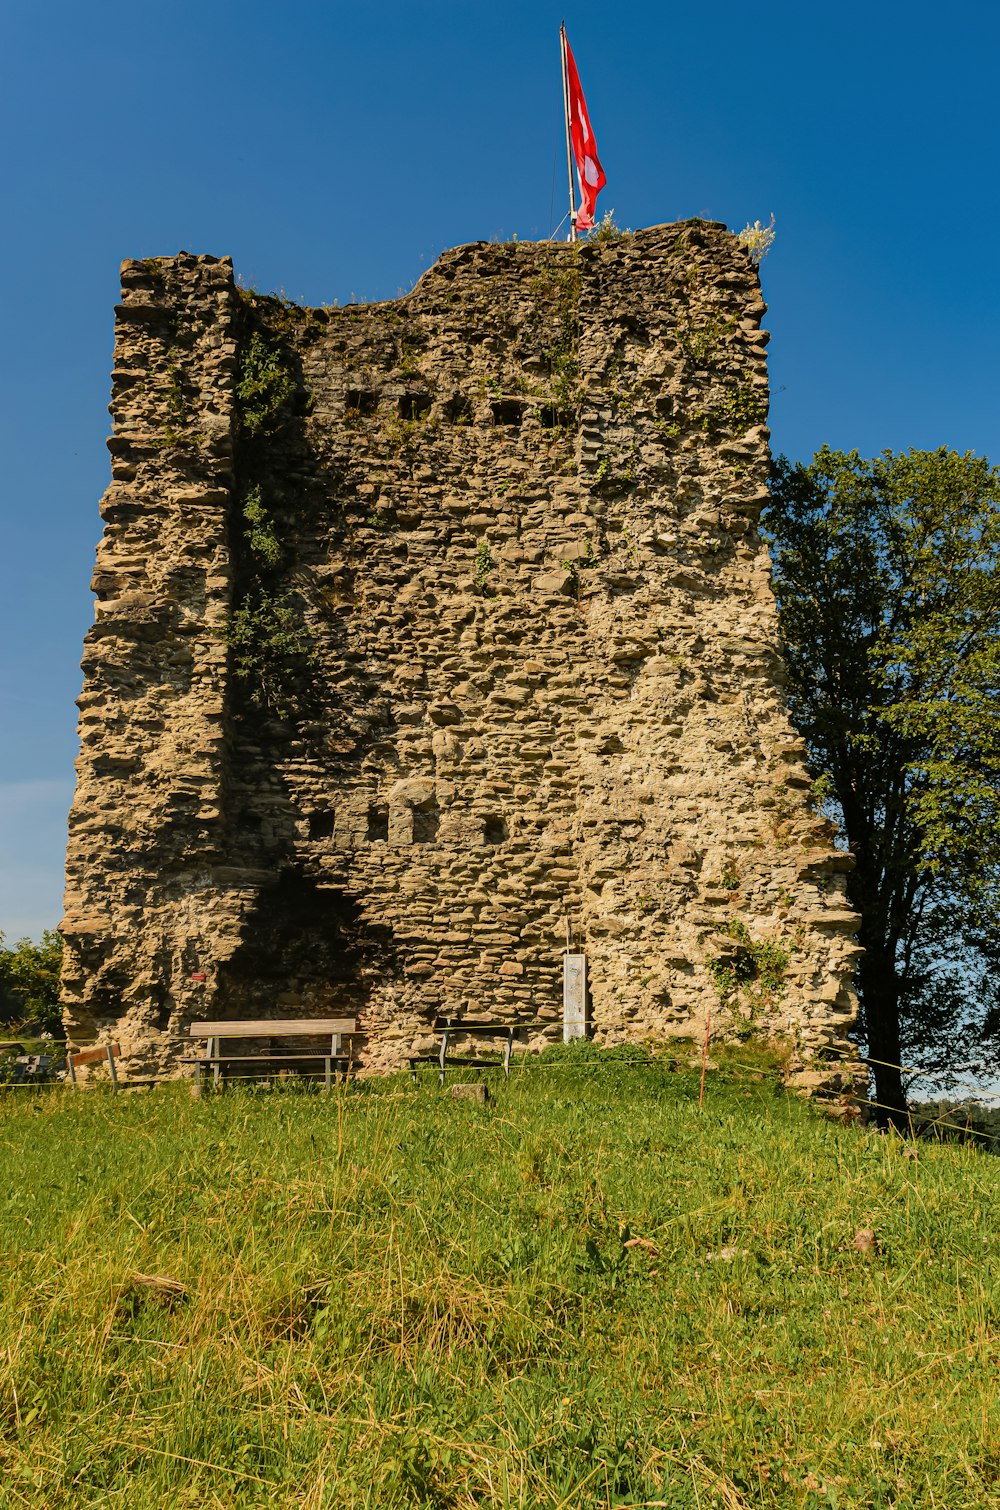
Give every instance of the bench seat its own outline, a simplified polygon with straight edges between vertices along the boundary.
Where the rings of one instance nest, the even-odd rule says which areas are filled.
[[[448,1067],[472,1067],[486,1069],[502,1069],[505,1078],[509,1078],[511,1057],[515,1037],[521,1032],[550,1028],[552,1024],[536,1022],[518,1023],[451,1019],[453,1018],[435,1018],[431,1031],[442,1040],[438,1054],[408,1056],[411,1079],[416,1082],[418,1065],[437,1065],[439,1073],[439,1082],[443,1087]],[[448,1054],[449,1042],[461,1037],[480,1038],[501,1038],[505,1040],[496,1058],[487,1059]]]
[[[195,1095],[201,1095],[202,1072],[211,1068],[215,1087],[219,1085],[224,1068],[231,1065],[258,1064],[263,1073],[274,1074],[274,1066],[289,1064],[323,1064],[326,1091],[331,1088],[334,1073],[347,1075],[353,1056],[342,1052],[341,1039],[357,1034],[356,1018],[302,1018],[298,1019],[250,1019],[210,1021],[192,1024],[189,1029],[190,1038],[204,1040],[204,1050],[200,1055],[183,1057],[180,1062],[193,1065],[195,1070]],[[271,1039],[329,1037],[329,1047],[289,1052],[271,1047]],[[226,1040],[262,1040],[260,1051],[254,1053],[225,1051],[222,1046]]]

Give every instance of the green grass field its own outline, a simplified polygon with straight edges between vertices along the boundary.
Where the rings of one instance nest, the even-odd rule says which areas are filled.
[[[766,1078],[713,1074],[699,1115],[697,1075],[583,1056],[522,1071],[483,1108],[401,1079],[354,1085],[329,1098],[294,1090],[238,1091],[195,1103],[178,1084],[147,1093],[7,1092],[0,1101],[0,1504],[42,1506],[568,1507],[929,1507],[964,1510],[1000,1505],[1000,1407],[997,1395],[999,1162],[972,1147],[920,1144],[828,1123]],[[853,1246],[858,1229],[875,1230],[874,1252]]]

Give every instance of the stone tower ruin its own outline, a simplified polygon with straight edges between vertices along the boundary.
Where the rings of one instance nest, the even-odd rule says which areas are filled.
[[[769,473],[764,305],[748,255],[723,226],[696,220],[584,245],[479,243],[446,252],[408,295],[386,303],[310,310],[237,288],[230,260],[188,255],[123,263],[113,379],[112,473],[93,583],[97,618],[86,639],[78,772],[67,865],[65,1015],[71,1039],[117,1038],[127,1074],[171,1071],[192,1019],[356,1014],[365,1069],[393,1068],[422,1045],[437,1013],[465,1011],[559,1027],[566,932],[588,958],[591,1031],[603,1041],[702,1037],[707,1010],[718,1032],[784,1037],[800,1084],[822,1084],[849,1049],[854,917],[843,898],[846,860],[811,802],[802,746],[786,717],[767,554],[756,528]]]

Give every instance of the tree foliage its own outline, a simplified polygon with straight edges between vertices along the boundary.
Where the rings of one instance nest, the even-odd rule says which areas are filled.
[[[58,1031],[60,1027],[59,992],[59,978],[62,959],[62,940],[55,930],[45,930],[38,945],[27,938],[21,938],[10,948],[5,947],[4,935],[0,931],[0,1022],[8,1023],[24,1021],[39,1031]]]
[[[912,451],[869,458],[823,448],[808,466],[777,461],[765,524],[770,536],[792,712],[856,863],[848,881],[849,899],[862,916],[859,939],[866,951],[859,964],[860,1030],[874,1065],[876,1096],[889,1120],[905,1107],[906,1074],[893,1066],[989,1072],[1000,1060],[1000,925],[1000,558],[1000,473],[970,453]]]

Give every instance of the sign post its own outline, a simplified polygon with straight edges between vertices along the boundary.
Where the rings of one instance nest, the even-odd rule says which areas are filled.
[[[563,1043],[586,1036],[586,1005],[587,999],[586,958],[585,954],[566,952],[563,957]]]

